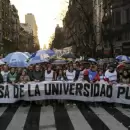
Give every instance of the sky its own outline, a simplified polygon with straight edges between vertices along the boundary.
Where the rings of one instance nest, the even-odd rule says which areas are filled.
[[[20,20],[22,23],[25,22],[25,14],[29,13],[33,13],[35,15],[37,26],[38,24],[38,34],[40,45],[40,46],[42,49],[45,43],[48,47],[48,44],[49,40],[53,33],[54,33],[56,25],[59,24],[62,26],[61,17],[62,12],[66,12],[65,11],[67,8],[67,2],[65,2],[69,0],[11,0],[11,3],[15,5],[18,10],[19,14]]]

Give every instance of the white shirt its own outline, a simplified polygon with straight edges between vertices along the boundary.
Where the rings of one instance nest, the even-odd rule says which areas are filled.
[[[4,83],[5,82],[7,82],[7,78],[9,71],[6,72],[2,71],[1,70],[1,74],[3,78]]]
[[[45,74],[45,81],[52,81],[53,79],[53,71],[52,71],[49,73],[48,74],[46,69]]]
[[[75,77],[76,71],[75,70],[72,72],[71,72],[67,70],[66,72],[66,76],[69,81],[73,81]]]
[[[81,70],[78,78],[78,81],[82,81],[84,77],[84,72],[85,70],[82,71]]]
[[[111,73],[111,71],[110,73],[108,69],[105,73],[105,77],[109,79],[109,81],[117,81],[117,71],[115,69],[115,71]]]

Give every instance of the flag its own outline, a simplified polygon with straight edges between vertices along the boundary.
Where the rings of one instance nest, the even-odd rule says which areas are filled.
[[[29,62],[31,58],[35,57],[37,52],[34,53],[28,58],[26,62]]]

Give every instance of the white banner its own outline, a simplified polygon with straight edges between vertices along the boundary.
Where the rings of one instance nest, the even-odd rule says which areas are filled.
[[[100,83],[92,84],[85,82],[67,82],[54,81],[50,82],[42,82],[38,83],[34,82],[31,82],[27,84],[19,84],[15,85],[7,84],[0,84],[0,103],[13,103],[20,100],[31,101],[39,100],[54,99],[74,100],[76,100],[88,102],[102,102],[117,103],[130,104],[130,85],[122,84],[117,84],[112,86],[107,84],[108,83]]]

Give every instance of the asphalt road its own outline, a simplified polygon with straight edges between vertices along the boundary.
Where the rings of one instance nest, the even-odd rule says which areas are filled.
[[[86,105],[64,106],[58,106],[54,107],[50,106],[44,107],[46,106],[37,106],[33,105],[26,107],[21,106],[23,105],[15,105],[17,106],[0,107],[0,130],[130,130],[130,109],[125,109],[120,106],[114,108],[108,107],[94,107]]]

